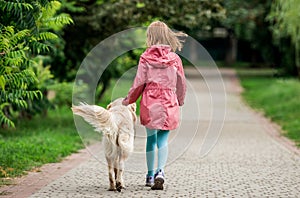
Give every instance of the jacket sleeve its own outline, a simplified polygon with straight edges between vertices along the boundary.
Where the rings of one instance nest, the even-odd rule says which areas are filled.
[[[176,92],[177,98],[179,105],[179,106],[183,106],[186,93],[186,80],[182,64],[180,57],[178,57],[177,64],[177,77]]]
[[[141,56],[138,66],[137,73],[134,80],[133,84],[130,89],[127,96],[123,101],[122,104],[125,105],[127,105],[136,102],[136,101],[142,93],[145,87],[146,83],[146,67],[145,62]]]

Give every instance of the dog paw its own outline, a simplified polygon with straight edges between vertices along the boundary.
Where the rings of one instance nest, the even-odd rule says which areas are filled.
[[[118,189],[111,187],[107,190],[110,191],[116,191]]]
[[[122,189],[126,189],[125,188],[120,182],[116,182],[116,190],[119,192],[121,192]]]

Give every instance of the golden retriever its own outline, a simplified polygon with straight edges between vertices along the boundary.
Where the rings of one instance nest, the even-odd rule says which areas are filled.
[[[72,108],[73,113],[82,117],[83,119],[94,127],[96,131],[103,133],[103,139],[105,151],[105,154],[108,165],[109,181],[110,185],[109,190],[116,190],[120,191],[125,188],[123,178],[124,165],[124,161],[128,158],[130,153],[133,151],[134,143],[134,126],[137,119],[136,114],[136,104],[134,103],[127,106],[122,105],[123,98],[118,98],[108,105],[106,109],[102,107],[94,105],[90,105],[81,103],[77,106],[73,105]]]

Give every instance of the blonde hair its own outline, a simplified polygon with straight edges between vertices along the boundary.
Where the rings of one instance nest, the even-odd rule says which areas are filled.
[[[182,44],[184,41],[179,39],[179,37],[185,37],[188,35],[182,32],[174,32],[164,23],[160,21],[155,21],[150,24],[147,29],[147,39],[146,43],[147,47],[151,47],[150,46],[159,44],[166,45],[170,45],[171,49],[175,52],[178,48],[179,52],[181,50],[183,46]]]

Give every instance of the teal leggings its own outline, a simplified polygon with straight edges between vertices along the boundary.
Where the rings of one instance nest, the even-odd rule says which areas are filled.
[[[169,130],[160,130],[150,129],[146,128],[147,134],[146,153],[147,164],[148,172],[148,176],[153,176],[154,174],[155,153],[156,146],[158,149],[158,166],[157,171],[161,169],[162,171],[164,168],[167,160],[168,154],[168,140]]]

